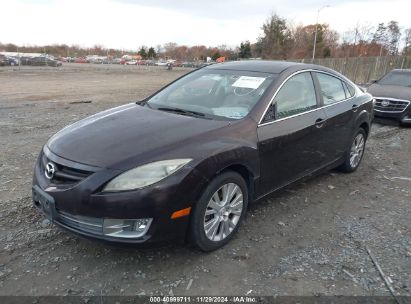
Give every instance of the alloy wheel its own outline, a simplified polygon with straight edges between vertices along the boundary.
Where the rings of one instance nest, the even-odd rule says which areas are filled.
[[[353,142],[350,153],[350,164],[352,168],[356,168],[359,164],[361,160],[363,153],[364,153],[365,139],[364,135],[362,133],[358,133]]]
[[[215,242],[219,242],[229,236],[238,224],[243,210],[243,193],[240,187],[234,183],[227,183],[222,186],[211,196],[206,209],[204,219],[204,232],[208,239]]]

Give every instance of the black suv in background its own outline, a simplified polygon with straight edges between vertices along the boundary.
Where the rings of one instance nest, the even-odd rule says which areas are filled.
[[[411,124],[411,69],[395,69],[390,72],[380,79],[375,81],[368,87],[367,92],[375,97],[375,105],[374,112],[376,116],[395,119],[404,124]]]

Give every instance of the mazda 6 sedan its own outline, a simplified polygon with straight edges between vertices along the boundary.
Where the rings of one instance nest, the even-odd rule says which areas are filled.
[[[320,66],[285,62],[263,61],[244,61],[211,65],[194,71],[176,80],[142,101],[121,106],[99,113],[66,127],[52,137],[43,148],[35,166],[32,191],[34,205],[58,226],[82,236],[111,242],[139,244],[169,241],[187,241],[204,251],[215,250],[230,241],[237,231],[246,213],[248,205],[298,180],[337,167],[346,172],[357,170],[362,158],[373,115],[373,96],[363,92],[348,79],[334,71]]]

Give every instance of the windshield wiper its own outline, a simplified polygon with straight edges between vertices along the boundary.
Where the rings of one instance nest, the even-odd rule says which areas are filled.
[[[186,115],[202,117],[205,117],[205,114],[203,113],[189,110],[179,109],[181,108],[164,107],[160,107],[156,109],[158,110],[172,112],[181,114]]]

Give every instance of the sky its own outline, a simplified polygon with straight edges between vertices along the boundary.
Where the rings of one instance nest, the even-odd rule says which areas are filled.
[[[328,5],[319,12],[319,23],[328,23],[330,27],[341,34],[353,28],[357,23],[376,27],[379,22],[398,21],[402,29],[411,28],[411,19],[409,15],[411,8],[411,0],[287,0],[209,0],[203,1],[191,0],[17,0],[3,0],[0,16],[0,42],[22,45],[75,44],[85,47],[91,47],[96,44],[109,48],[132,50],[138,49],[141,45],[152,46],[172,42],[182,45],[198,45],[215,46],[226,45],[231,48],[239,45],[241,41],[255,42],[261,32],[261,26],[272,12],[286,18],[295,25],[315,23],[318,9]]]

